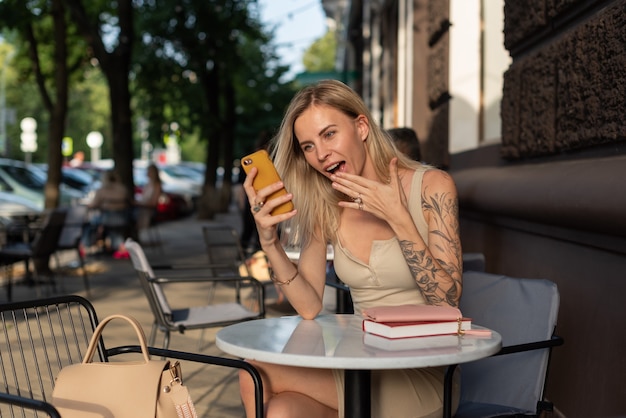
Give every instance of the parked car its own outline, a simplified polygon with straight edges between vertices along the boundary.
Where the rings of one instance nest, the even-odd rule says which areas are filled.
[[[43,210],[45,203],[44,189],[46,180],[46,173],[41,169],[31,164],[27,164],[22,161],[0,158],[0,191],[7,192],[11,192],[33,203],[35,207]],[[60,194],[60,206],[69,206],[77,202],[83,197],[83,193],[62,183],[59,188]]]
[[[0,191],[0,245],[12,241],[23,239],[24,232],[28,230],[30,224],[37,221],[41,216],[43,212],[29,200],[17,195],[12,192],[4,192]]]
[[[81,192],[86,195],[91,191],[99,188],[101,183],[100,176],[96,176],[91,172],[77,167],[63,166],[61,170],[61,182],[65,185]],[[34,166],[41,170],[44,177],[47,176],[48,164],[38,164]]]

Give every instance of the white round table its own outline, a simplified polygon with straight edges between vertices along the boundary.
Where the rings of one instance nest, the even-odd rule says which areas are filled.
[[[495,331],[488,337],[448,335],[397,340],[390,340],[365,333],[362,329],[362,318],[356,315],[333,315],[322,315],[314,320],[304,320],[298,316],[263,319],[245,322],[225,327],[216,334],[216,345],[221,351],[246,359],[276,364],[304,367],[338,369],[345,369],[346,387],[345,405],[346,417],[368,417],[370,412],[369,397],[370,370],[431,367],[463,363],[487,357],[498,352],[501,346],[501,336]],[[474,325],[478,329],[485,329]]]

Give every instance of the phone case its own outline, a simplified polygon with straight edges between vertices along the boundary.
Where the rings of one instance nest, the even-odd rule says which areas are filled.
[[[261,150],[246,156],[241,159],[241,165],[246,173],[247,175],[253,167],[257,167],[258,171],[253,183],[253,188],[257,191],[276,182],[281,181],[280,177],[266,150]],[[289,201],[275,208],[270,214],[275,215],[286,213],[294,209],[293,203]],[[286,188],[284,188],[271,194],[268,198],[268,200],[287,194]]]

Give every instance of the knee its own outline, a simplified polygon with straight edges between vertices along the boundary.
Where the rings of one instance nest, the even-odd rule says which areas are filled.
[[[302,411],[298,411],[298,409],[294,408],[294,404],[291,398],[290,394],[285,393],[281,393],[274,396],[270,399],[266,405],[266,418],[287,418],[301,416]]]

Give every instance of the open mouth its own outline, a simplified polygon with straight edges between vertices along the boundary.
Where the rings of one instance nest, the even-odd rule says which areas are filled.
[[[335,172],[340,171],[341,168],[345,166],[345,162],[343,161],[335,163],[331,166],[329,166],[326,170],[327,173],[332,174],[337,173]]]

